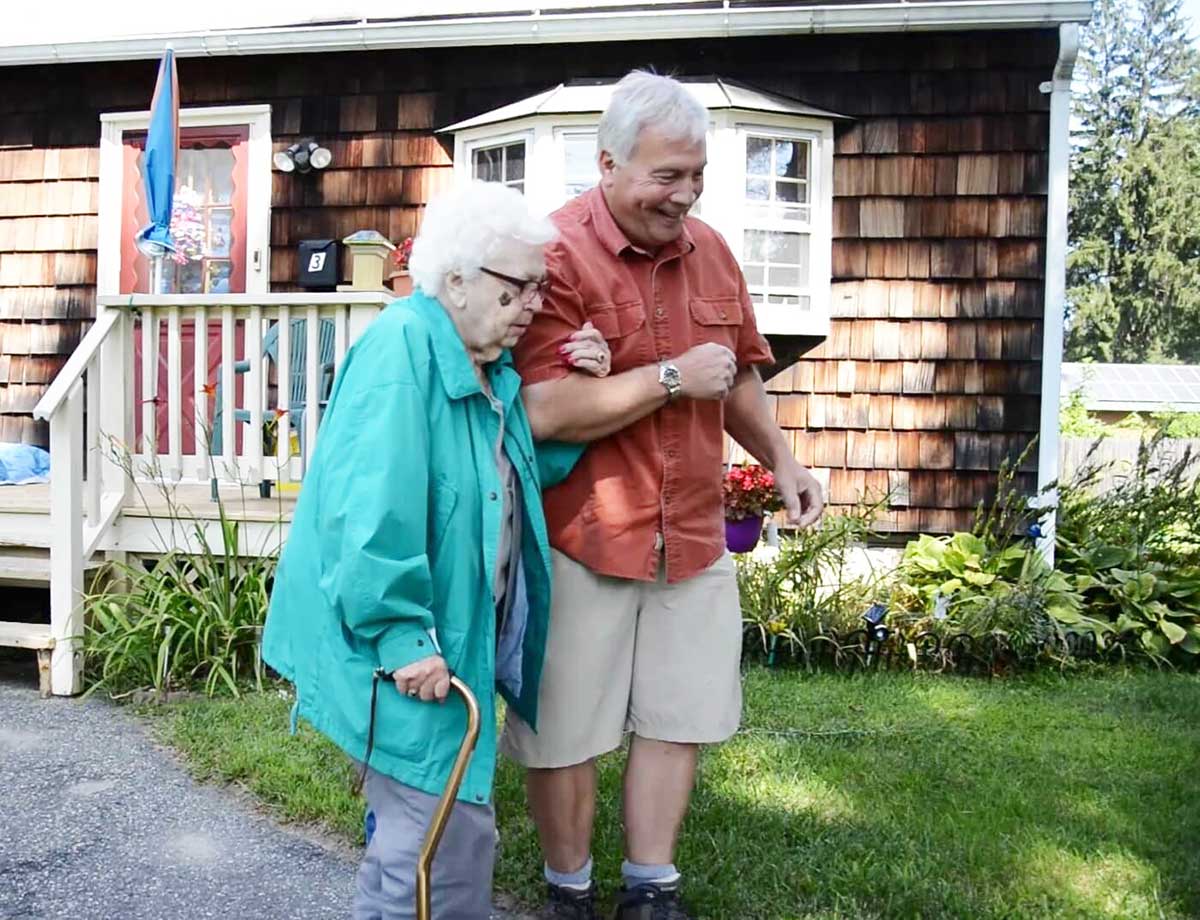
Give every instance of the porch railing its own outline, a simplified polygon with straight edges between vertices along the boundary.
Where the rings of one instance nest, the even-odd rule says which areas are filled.
[[[211,295],[131,295],[98,297],[98,318],[35,408],[35,417],[50,422],[51,518],[50,570],[52,655],[51,688],[56,695],[80,690],[81,662],[77,639],[83,628],[81,601],[84,567],[122,513],[131,491],[124,457],[133,460],[135,470],[152,469],[169,481],[287,481],[300,479],[315,447],[325,387],[352,345],[391,297],[384,292],[352,291],[333,294]],[[274,419],[275,445],[264,451],[264,419]],[[322,357],[322,335],[329,329],[332,325],[332,361]],[[275,339],[271,356],[264,354],[264,336]],[[304,434],[294,448],[291,430]],[[273,370],[276,383],[273,389],[267,384]],[[304,347],[294,339],[299,328]]]

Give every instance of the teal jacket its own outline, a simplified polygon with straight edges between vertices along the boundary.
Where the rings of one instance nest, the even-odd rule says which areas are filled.
[[[483,393],[460,337],[440,303],[419,292],[390,304],[348,352],[335,383],[277,572],[263,637],[263,659],[296,686],[296,712],[356,760],[365,755],[374,668],[396,669],[438,652],[480,698],[482,735],[460,791],[461,800],[480,804],[491,800],[496,751],[495,673],[496,617],[491,592],[503,511],[494,453],[499,417]],[[543,471],[552,482],[565,476],[581,451],[564,444],[536,453],[519,393],[520,380],[507,353],[487,368],[493,393],[506,406],[505,445],[523,491],[522,562],[528,612],[522,648],[519,696],[506,702],[534,726],[550,606],[550,555],[540,497]],[[371,767],[433,795],[442,792],[465,729],[465,708],[455,697],[441,705],[406,698],[389,682],[380,681]]]

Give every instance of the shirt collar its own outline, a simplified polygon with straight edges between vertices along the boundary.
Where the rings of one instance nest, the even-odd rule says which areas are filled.
[[[650,257],[649,253],[632,243],[616,222],[604,197],[601,187],[598,185],[585,194],[590,196],[588,204],[595,232],[602,245],[617,259],[627,250]],[[695,249],[694,240],[685,221],[681,235],[676,241],[661,248],[653,258],[658,259],[688,254]]]
[[[408,299],[411,306],[427,320],[432,334],[431,341],[438,373],[448,397],[453,400],[465,398],[474,394],[484,395],[473,363],[451,318],[438,300],[415,288]],[[519,378],[514,368],[510,350],[504,349],[496,360],[487,366],[486,371],[492,384],[493,394],[508,407],[512,404],[519,388]]]

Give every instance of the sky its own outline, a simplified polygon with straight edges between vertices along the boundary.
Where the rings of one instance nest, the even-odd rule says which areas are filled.
[[[1193,38],[1193,42],[1200,46],[1200,0],[1183,0],[1182,10],[1185,15],[1191,22],[1191,33]]]

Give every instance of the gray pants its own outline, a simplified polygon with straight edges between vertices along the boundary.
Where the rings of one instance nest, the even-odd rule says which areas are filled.
[[[352,913],[353,920],[415,920],[416,872],[420,849],[437,804],[437,798],[369,769],[364,787],[368,803],[376,818],[375,832],[360,865]],[[455,804],[431,869],[432,913],[434,920],[489,920],[495,849],[495,821],[493,807],[459,802]]]

